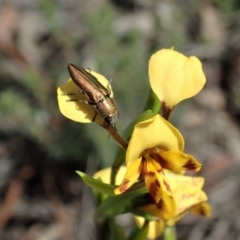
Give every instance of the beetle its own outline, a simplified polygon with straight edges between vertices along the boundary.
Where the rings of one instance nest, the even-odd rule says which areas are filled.
[[[67,101],[78,101],[87,104],[93,105],[94,110],[95,114],[92,120],[94,122],[98,113],[101,115],[105,122],[109,124],[114,127],[114,125],[119,116],[117,105],[115,99],[111,95],[111,90],[105,87],[98,81],[96,77],[89,72],[84,69],[73,64],[68,64],[68,70],[72,80],[79,88],[80,92],[86,96],[89,100],[83,101],[85,100],[71,99]],[[71,93],[66,95],[72,95],[76,93]]]

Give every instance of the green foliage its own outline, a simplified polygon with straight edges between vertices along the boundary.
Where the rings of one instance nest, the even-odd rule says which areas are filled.
[[[102,193],[109,195],[114,195],[113,191],[116,186],[107,184],[102,182],[102,181],[97,180],[84,173],[80,171],[76,171],[77,174],[81,177],[85,184],[89,186],[95,190],[100,191]]]
[[[136,227],[132,232],[128,238],[128,240],[142,240],[147,239],[147,236],[149,228],[149,221],[146,220],[144,224],[141,228]]]
[[[95,219],[97,222],[101,222],[105,220],[106,218],[118,215],[119,214],[126,212],[124,211],[129,211],[130,206],[131,208],[131,203],[134,198],[143,194],[147,192],[146,188],[144,187],[133,191],[124,193],[124,194],[113,196],[108,197],[96,210]]]
[[[105,240],[126,240],[125,234],[124,233],[124,229],[118,225],[117,226],[116,222],[114,218],[108,218],[104,224],[104,231],[106,233],[104,237]],[[107,227],[107,231],[105,228],[105,227]]]
[[[231,0],[225,1],[217,0],[213,0],[213,4],[214,3],[220,8],[222,12],[227,13],[234,11],[240,8],[240,4],[238,0]]]
[[[36,130],[36,126],[34,121],[34,115],[32,115],[32,110],[26,98],[23,97],[21,93],[17,92],[17,93],[10,89],[9,90],[5,90],[0,96],[1,121],[1,123],[5,125],[5,128],[10,129],[18,129],[23,132],[30,130],[32,131]],[[16,121],[9,121],[9,118],[12,118]],[[19,126],[21,126],[20,130]],[[28,116],[28,118],[25,117]]]

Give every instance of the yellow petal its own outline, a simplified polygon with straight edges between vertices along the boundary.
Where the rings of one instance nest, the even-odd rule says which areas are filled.
[[[150,84],[152,89],[156,94],[160,100],[165,103],[167,107],[171,108],[171,109],[181,101],[185,99],[189,98],[197,94],[203,87],[206,81],[205,76],[202,69],[202,65],[198,58],[193,56],[187,57],[180,53],[171,49],[162,49],[151,56],[149,63],[149,72]]]
[[[70,78],[66,84],[59,86],[57,90],[58,98],[58,102],[61,113],[66,117],[74,121],[78,122],[87,123],[91,123],[95,113],[93,106],[93,105],[86,104],[82,102],[74,101],[68,102],[69,99],[75,99],[79,100],[90,101],[89,100],[85,95],[80,92],[77,93],[76,92],[79,91],[79,87],[73,82],[71,78]],[[106,87],[109,87],[111,90],[111,86],[109,84],[109,83],[105,77],[93,71],[89,72],[97,78],[100,83]],[[102,124],[104,120],[103,119],[100,115],[101,114],[97,114],[97,116],[95,120],[96,123]],[[70,93],[75,93],[77,94],[71,95],[65,95],[68,94],[72,94]],[[112,95],[112,90],[111,92],[111,97]]]
[[[165,221],[172,218],[176,216],[177,211],[176,202],[171,198],[168,195],[164,194],[162,199],[161,200],[158,204],[149,204],[142,207],[138,209],[140,211],[157,217]]]
[[[177,202],[178,208],[178,215],[186,211],[195,205],[200,204],[198,203],[206,202],[207,200],[207,196],[205,192],[201,191],[198,192],[194,194],[189,194],[183,187],[182,192],[178,192],[178,194],[174,194],[174,196]]]
[[[167,169],[164,169],[164,172],[165,176],[171,187],[172,192],[176,194],[177,191],[181,192],[182,190],[182,186],[188,186],[188,190],[189,194],[194,194],[202,189],[204,182],[204,178],[202,177],[195,177],[182,175],[174,173],[174,172]],[[180,189],[180,190],[177,189],[181,188]]]
[[[168,171],[164,169],[165,174],[168,182],[171,187],[173,195],[174,198],[177,204],[177,215],[179,215],[196,205],[207,201],[207,196],[204,191],[201,190],[203,186],[204,180],[203,178],[199,177],[195,177],[183,176],[179,174],[175,174],[170,171]]]
[[[138,210],[145,213],[158,217],[160,219],[157,221],[150,221],[149,226],[148,238],[150,239],[154,239],[161,235],[163,231],[164,225],[164,221],[166,221],[176,216],[176,204],[174,200],[165,194],[164,194],[162,199],[161,200],[158,204],[150,204],[140,208]],[[138,226],[142,226],[144,223],[144,218],[136,216],[134,216]]]
[[[206,217],[210,217],[211,215],[211,207],[208,203],[204,202],[202,203],[192,207],[190,210],[190,212],[195,213],[193,214],[201,215]]]
[[[165,221],[166,221],[173,218],[177,215],[177,203],[174,197],[170,196],[169,195],[164,193],[161,199],[157,204],[158,212],[159,217]]]
[[[135,127],[131,138],[129,144],[126,154],[126,161],[127,165],[136,159],[138,159],[142,152],[148,149],[154,148],[156,147],[160,148],[165,151],[170,150],[177,150],[182,151],[184,148],[184,141],[182,136],[180,132],[176,128],[163,118],[159,115],[157,115],[152,118],[142,122],[138,123]]]
[[[153,163],[155,161],[153,160],[146,160],[148,161],[144,161],[144,168],[142,173],[145,181],[145,184],[149,192],[149,193],[155,201],[157,204],[161,198],[163,194],[166,194],[172,197],[171,189],[162,172],[157,169],[156,168]]]
[[[164,227],[164,223],[160,218],[159,221],[150,221],[149,224],[149,228],[147,238],[151,240],[153,240],[155,239],[163,233]],[[135,216],[134,217],[137,224],[140,228],[144,225],[145,219],[143,217]]]
[[[107,169],[103,169],[97,172],[93,175],[93,178],[97,179],[101,179],[101,181],[105,183],[110,184],[110,180],[111,174],[112,169],[110,168],[105,168]],[[126,166],[121,166],[116,176],[116,184],[119,185],[121,183],[124,176],[126,174],[127,168]]]
[[[180,151],[161,151],[159,152],[160,158],[159,156],[158,160],[162,167],[173,171],[179,173],[181,173],[185,171],[199,171],[201,168],[201,164],[192,156],[188,154],[186,154]],[[157,156],[155,156],[156,161],[157,160]]]
[[[174,218],[171,219],[166,222],[169,226],[175,225],[177,221],[178,221],[182,218],[189,212],[193,213],[194,214],[202,216],[209,217],[211,216],[211,208],[209,204],[205,202],[203,202],[198,204],[197,204],[192,207],[187,209],[184,211],[180,213]]]
[[[120,194],[124,192],[129,188],[137,181],[140,174],[140,166],[142,158],[141,157],[135,161],[127,167],[127,171],[122,181],[122,182],[114,191],[115,194]]]
[[[164,173],[167,180],[170,186],[173,194],[173,198],[166,194],[163,194],[161,200],[156,204],[152,204],[141,207],[139,210],[157,217],[165,222],[169,226],[173,225],[184,216],[187,212],[191,212],[199,215],[210,216],[211,212],[210,206],[206,203],[207,197],[205,193],[201,190],[203,186],[204,180],[202,177],[190,177],[176,174],[171,171],[164,169]],[[137,223],[142,223],[144,219],[136,219]],[[158,235],[152,235],[153,239]],[[154,223],[157,224],[157,222]]]
[[[165,222],[167,224],[165,225],[172,226],[176,224],[176,222],[177,222],[184,217],[187,213],[188,212],[185,212],[181,214],[174,217],[175,218],[170,219]]]

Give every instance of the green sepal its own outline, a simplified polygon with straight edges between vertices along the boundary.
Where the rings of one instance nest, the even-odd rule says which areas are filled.
[[[128,236],[128,240],[141,240],[145,239],[143,240],[147,239],[147,237],[149,229],[149,221],[145,221],[143,226],[140,228],[139,228],[136,226],[133,230],[129,237]]]
[[[154,115],[158,114],[161,108],[161,103],[157,96],[153,91],[151,88],[150,89],[147,101],[145,105],[144,110],[146,110],[151,109],[153,113],[153,115]]]
[[[126,211],[129,207],[131,204],[131,200],[136,197],[141,195],[147,192],[147,189],[144,187],[141,188],[134,191],[124,193],[120,195],[113,196],[109,196],[97,209],[95,215],[95,219],[97,222],[101,222],[105,220],[107,218],[112,217],[119,214],[126,212]]]
[[[113,196],[114,194],[115,196],[114,192],[113,192],[116,187],[115,185],[112,185],[104,183],[101,181],[97,180],[86,174],[80,171],[76,171],[76,172],[82,179],[85,184],[89,186],[93,189],[102,193]]]

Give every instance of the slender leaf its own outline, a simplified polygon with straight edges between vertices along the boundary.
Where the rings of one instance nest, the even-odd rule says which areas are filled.
[[[105,220],[106,218],[115,216],[116,215],[123,213],[131,204],[131,200],[134,198],[147,192],[147,189],[144,187],[134,191],[125,193],[120,195],[112,196],[109,197],[97,208],[95,216],[95,220],[98,222],[101,222]]]
[[[89,186],[95,190],[108,195],[114,195],[114,194],[113,190],[117,187],[116,186],[104,183],[101,181],[95,179],[84,173],[80,171],[76,171],[77,174],[81,177],[85,184]]]

